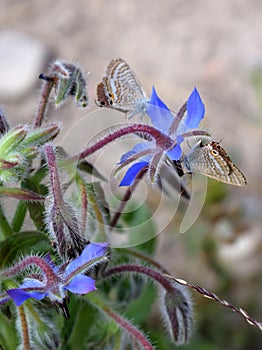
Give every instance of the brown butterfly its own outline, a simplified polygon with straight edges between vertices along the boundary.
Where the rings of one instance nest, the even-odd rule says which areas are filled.
[[[195,144],[185,156],[183,162],[187,171],[187,172],[191,173],[195,172],[225,183],[238,186],[243,186],[248,184],[244,175],[232,161],[226,152],[221,146],[218,142],[212,141],[205,145],[201,139]]]
[[[118,110],[124,113],[130,118],[136,115],[144,115],[146,111],[148,101],[149,101],[137,77],[128,64],[122,58],[112,59],[106,70],[106,76],[102,78],[102,82],[97,85],[97,105],[101,107],[106,107]]]

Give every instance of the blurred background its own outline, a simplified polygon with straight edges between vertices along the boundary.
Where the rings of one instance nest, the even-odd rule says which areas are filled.
[[[88,74],[90,98],[90,113],[94,108],[95,89],[111,58],[123,57],[135,71],[148,95],[154,83],[159,95],[175,111],[186,100],[194,86],[198,88],[206,107],[205,126],[223,146],[246,176],[249,185],[245,188],[236,188],[210,181],[204,207],[196,223],[184,234],[178,233],[183,213],[183,206],[158,237],[157,258],[176,276],[207,288],[235,305],[245,308],[255,319],[262,320],[262,279],[261,275],[262,251],[262,73],[262,38],[261,34],[262,2],[258,0],[183,1],[169,0],[158,2],[143,0],[130,2],[117,0],[75,1],[36,1],[0,0],[0,101],[11,125],[30,121],[34,115],[41,83],[38,79],[39,74],[46,71],[51,59],[59,58],[79,63]],[[187,349],[262,349],[261,333],[235,314],[219,305],[194,293],[197,323],[192,342]],[[64,126],[60,137],[60,141],[87,112],[79,109],[72,103],[52,112],[52,118],[63,122]],[[88,125],[80,142],[81,146],[93,133],[94,123],[97,131],[110,124],[111,114],[101,113],[92,115],[92,125]],[[162,337],[163,329],[159,326],[158,313],[153,310],[148,325],[154,330],[154,337]],[[172,349],[164,337],[160,349]],[[118,160],[115,155],[110,162],[115,164]],[[165,206],[167,211],[172,204],[170,200]]]

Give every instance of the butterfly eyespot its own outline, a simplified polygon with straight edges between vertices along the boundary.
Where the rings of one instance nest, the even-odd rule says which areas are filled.
[[[215,156],[219,155],[218,151],[215,150],[211,150],[211,154],[214,156]]]

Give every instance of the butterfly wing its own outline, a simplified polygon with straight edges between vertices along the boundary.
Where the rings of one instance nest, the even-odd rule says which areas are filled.
[[[194,145],[185,157],[184,163],[188,172],[195,172],[225,183],[238,186],[243,186],[247,184],[246,179],[242,172],[238,168],[232,161],[224,149],[216,142],[212,141],[206,145],[202,145],[201,141],[200,141]]]
[[[106,84],[104,83],[106,96],[107,94],[112,102],[111,104],[112,108],[120,110],[123,112],[131,112],[130,116],[137,114],[144,114],[146,109],[146,104],[148,99],[137,77],[128,64],[121,58],[118,58],[111,61],[108,66],[106,72]]]

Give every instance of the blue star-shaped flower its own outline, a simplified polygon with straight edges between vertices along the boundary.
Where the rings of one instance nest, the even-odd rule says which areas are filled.
[[[30,257],[31,264],[38,266],[41,270],[41,272],[37,278],[26,278],[19,288],[11,289],[6,291],[10,298],[12,298],[17,306],[19,306],[25,301],[30,298],[41,300],[47,297],[62,304],[64,298],[66,297],[67,291],[77,294],[85,294],[90,292],[96,290],[95,281],[83,273],[98,263],[106,260],[106,254],[109,244],[107,243],[89,243],[82,252],[81,255],[72,261],[67,265],[64,264],[60,266],[55,265],[49,255],[44,258],[36,257]]]
[[[205,107],[196,88],[194,88],[188,99],[186,105],[185,103],[175,117],[170,110],[162,100],[158,96],[153,86],[151,97],[147,109],[147,113],[151,120],[153,126],[164,134],[174,139],[174,144],[171,148],[167,149],[157,146],[151,141],[144,140],[144,141],[135,145],[132,150],[124,154],[121,158],[118,169],[122,168],[128,164],[133,163],[127,171],[119,186],[129,186],[133,184],[139,172],[143,169],[148,168],[149,176],[151,181],[154,182],[155,173],[157,174],[162,161],[164,161],[168,157],[171,161],[180,159],[182,155],[182,150],[180,146],[185,137],[191,136],[194,134],[192,130],[198,128],[200,122],[203,118],[205,113]]]

